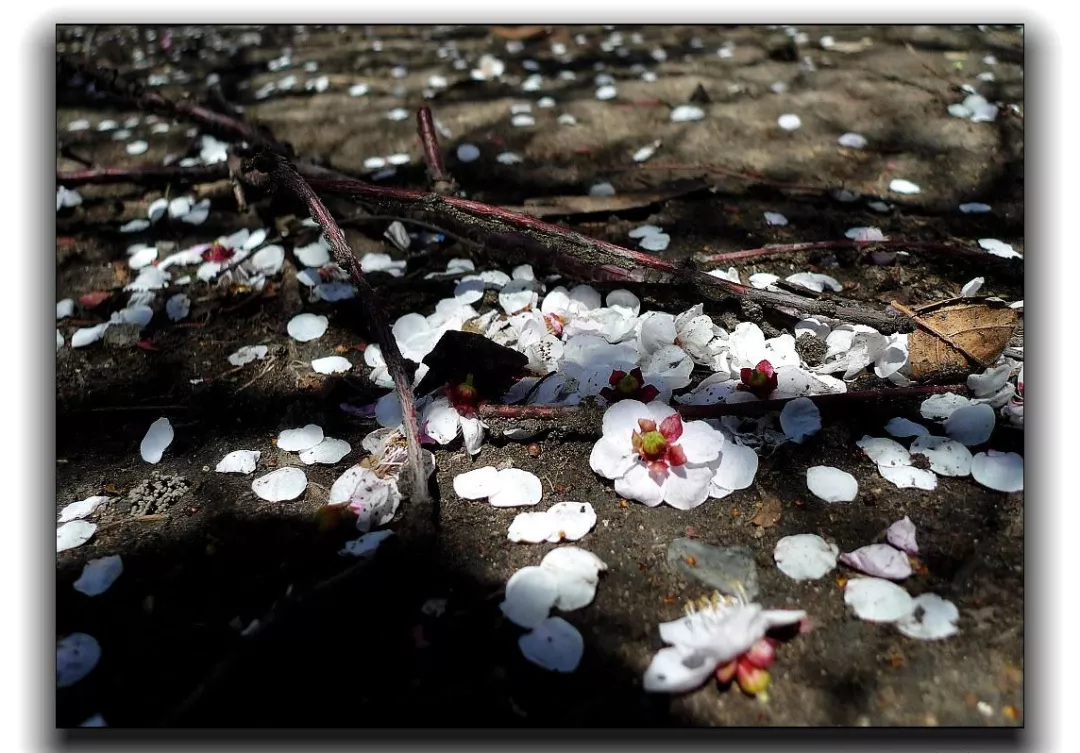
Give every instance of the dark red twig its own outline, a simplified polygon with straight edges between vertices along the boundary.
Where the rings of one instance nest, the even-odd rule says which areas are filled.
[[[810,251],[858,248],[894,248],[903,250],[910,249],[916,251],[938,251],[973,257],[987,261],[1001,258],[973,248],[949,243],[896,240],[872,241],[845,239],[787,244],[774,244],[752,249],[721,253],[696,255],[695,260],[703,265],[722,264],[754,258],[763,258]]]
[[[970,391],[964,385],[931,385],[933,386],[902,387],[808,396],[820,408],[832,408],[839,405],[854,405],[883,400],[892,400],[908,398],[923,398],[936,394],[947,393],[966,394]],[[732,403],[720,403],[705,405],[685,405],[672,402],[671,406],[685,419],[709,419],[727,416],[759,416],[772,411],[779,411],[795,397]],[[561,422],[570,421],[586,410],[578,406],[507,405],[486,403],[478,407],[480,418],[533,419]]]
[[[348,269],[358,292],[358,299],[364,313],[375,332],[400,401],[406,438],[408,445],[409,484],[412,499],[420,504],[431,501],[427,491],[427,477],[423,470],[418,421],[411,384],[412,379],[374,291],[362,273],[359,262],[348,245],[339,226],[312,188],[287,159],[270,151],[264,151],[246,165],[240,176],[245,182],[257,188],[272,189],[284,187],[306,204],[312,217],[320,226],[330,246],[334,261],[343,269]]]
[[[378,204],[396,212],[419,209],[431,212],[488,237],[490,246],[506,252],[522,254],[522,260],[552,266],[562,273],[593,281],[610,280],[628,282],[681,283],[691,285],[697,294],[712,300],[734,297],[776,309],[823,315],[872,326],[885,334],[912,329],[906,317],[891,316],[850,303],[811,299],[791,294],[756,289],[678,266],[666,260],[583,235],[574,231],[499,207],[475,201],[409,189],[371,185],[355,179],[329,179],[313,177],[308,180],[315,191]]]
[[[175,182],[196,183],[206,183],[229,178],[229,170],[226,162],[211,165],[190,167],[168,166],[150,166],[130,168],[115,168],[97,167],[73,171],[57,172],[56,177],[57,184],[70,187],[80,185],[130,183],[142,185],[155,185]]]
[[[418,131],[424,153],[425,161],[428,167],[428,175],[434,192],[441,195],[446,195],[454,193],[456,189],[455,183],[446,170],[441,149],[439,145],[431,108],[425,105],[418,110],[417,117]]]

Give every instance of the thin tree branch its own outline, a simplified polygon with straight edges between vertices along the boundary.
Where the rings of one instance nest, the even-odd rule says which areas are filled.
[[[961,385],[932,385],[928,386],[888,388],[807,396],[819,407],[852,406],[882,400],[894,400],[908,398],[924,398],[935,394],[950,393],[965,395],[969,393],[968,387]],[[578,425],[577,417],[591,409],[581,406],[510,405],[485,403],[478,407],[478,416],[487,419],[511,419],[518,420],[535,419]],[[672,403],[671,407],[686,419],[710,419],[728,416],[759,416],[772,411],[779,411],[795,397],[732,403],[718,403],[706,405],[688,405]],[[600,428],[598,423],[594,429]]]
[[[946,252],[969,257],[984,262],[1001,259],[985,252],[968,247],[949,243],[897,240],[880,240],[874,241],[864,240],[839,239],[834,240],[785,244],[774,244],[752,249],[714,254],[698,254],[694,260],[703,265],[719,265],[754,258],[764,258],[802,252],[824,250],[872,248],[895,248],[903,250],[909,249],[918,252]]]
[[[714,300],[732,297],[788,313],[792,310],[808,315],[818,314],[872,326],[885,334],[909,331],[914,327],[906,317],[889,315],[851,303],[809,299],[801,296],[757,289],[728,281],[605,241],[588,237],[577,232],[499,207],[475,201],[409,189],[371,185],[355,179],[310,178],[310,185],[316,192],[344,196],[354,200],[375,203],[395,212],[420,209],[487,236],[490,248],[522,256],[522,260],[541,265],[550,265],[562,273],[593,281],[612,280],[626,282],[671,282],[688,284],[701,296]]]
[[[229,178],[229,171],[227,163],[219,163],[210,165],[190,167],[168,166],[149,166],[126,168],[93,167],[83,170],[56,172],[56,184],[70,187],[91,184],[106,184],[129,183],[141,185],[158,185],[176,182],[195,183],[207,183]]]
[[[408,450],[408,463],[410,472],[407,477],[412,499],[426,509],[430,506],[430,497],[427,490],[427,478],[423,468],[418,421],[411,384],[412,379],[374,291],[360,269],[359,262],[348,245],[338,224],[308,183],[283,156],[264,150],[253,160],[249,161],[241,175],[245,182],[257,188],[286,188],[306,205],[312,217],[321,227],[335,261],[342,269],[348,269],[358,292],[358,299],[375,332],[400,401]]]
[[[421,141],[428,170],[432,191],[441,195],[448,195],[456,192],[456,184],[446,170],[441,149],[439,145],[431,109],[425,105],[418,110],[417,117],[418,132]]]

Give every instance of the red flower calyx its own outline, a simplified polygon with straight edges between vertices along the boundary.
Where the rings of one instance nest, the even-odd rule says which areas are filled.
[[[741,368],[740,373],[741,384],[737,388],[741,390],[749,391],[759,398],[765,399],[778,387],[778,378],[774,368],[768,360],[762,360],[753,368]]]
[[[685,451],[676,443],[682,434],[682,420],[678,414],[673,414],[662,421],[658,427],[655,421],[647,419],[638,419],[639,430],[632,433],[632,444],[635,451],[646,463],[651,474],[662,477],[670,467],[683,465],[687,462]]]
[[[660,392],[654,385],[646,385],[640,367],[636,367],[628,373],[621,370],[614,370],[609,378],[609,386],[600,390],[600,395],[611,404],[624,399],[633,399],[645,403],[652,401]]]
[[[446,387],[445,394],[459,414],[470,415],[475,412],[480,396],[474,385],[472,374],[468,374],[464,382],[454,384],[450,384]]]

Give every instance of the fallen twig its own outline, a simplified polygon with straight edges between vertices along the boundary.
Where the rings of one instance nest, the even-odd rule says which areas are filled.
[[[446,170],[441,150],[439,146],[431,109],[427,106],[422,106],[417,113],[418,132],[422,145],[433,192],[442,195],[449,195],[456,192],[456,184]]]
[[[418,209],[434,213],[455,224],[486,235],[489,248],[509,254],[519,254],[522,261],[552,266],[562,273],[592,281],[661,282],[689,284],[701,296],[714,300],[732,297],[774,309],[824,315],[874,327],[885,334],[912,329],[905,317],[890,315],[847,302],[818,301],[791,294],[761,290],[728,281],[605,241],[588,237],[574,231],[499,207],[480,202],[416,190],[372,185],[355,179],[310,178],[309,183],[314,191],[378,204],[396,212]]]
[[[129,183],[141,185],[157,185],[177,182],[190,183],[208,183],[229,178],[229,170],[225,162],[211,165],[190,167],[168,166],[148,166],[129,168],[116,168],[96,167],[80,170],[61,172],[56,173],[56,184],[68,187],[91,184],[106,184]]]
[[[916,251],[933,251],[946,252],[976,258],[980,261],[987,261],[1001,258],[973,248],[949,243],[897,240],[864,240],[838,239],[834,240],[783,244],[773,244],[753,249],[713,254],[700,254],[695,256],[695,261],[704,265],[717,265],[754,258],[763,258],[810,251],[861,248],[886,248],[909,249]]]
[[[422,504],[430,502],[422,460],[418,421],[411,384],[412,379],[374,291],[361,271],[359,263],[346,241],[340,227],[309,184],[283,156],[264,150],[253,160],[246,164],[241,176],[245,183],[261,189],[286,188],[306,205],[312,217],[322,228],[335,262],[340,268],[349,270],[358,294],[358,300],[376,335],[399,397],[408,449],[408,465],[411,472],[407,478],[413,501]]]
[[[890,400],[927,397],[934,394],[947,393],[966,394],[970,391],[963,385],[931,385],[926,386],[888,388],[807,396],[820,407],[832,407],[837,405],[866,403],[881,400]],[[514,419],[520,420],[535,419],[564,423],[578,424],[577,417],[595,409],[579,406],[510,405],[486,403],[479,405],[477,412],[481,418]],[[671,407],[685,419],[710,419],[728,416],[759,416],[769,412],[782,410],[785,405],[796,397],[731,403],[718,403],[706,405],[688,405],[672,403]],[[598,432],[601,426],[597,422],[592,428]]]

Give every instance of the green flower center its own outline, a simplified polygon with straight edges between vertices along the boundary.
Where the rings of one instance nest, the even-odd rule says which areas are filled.
[[[656,460],[663,457],[667,448],[667,441],[658,429],[641,434],[640,443],[640,452],[643,457],[648,460]]]

